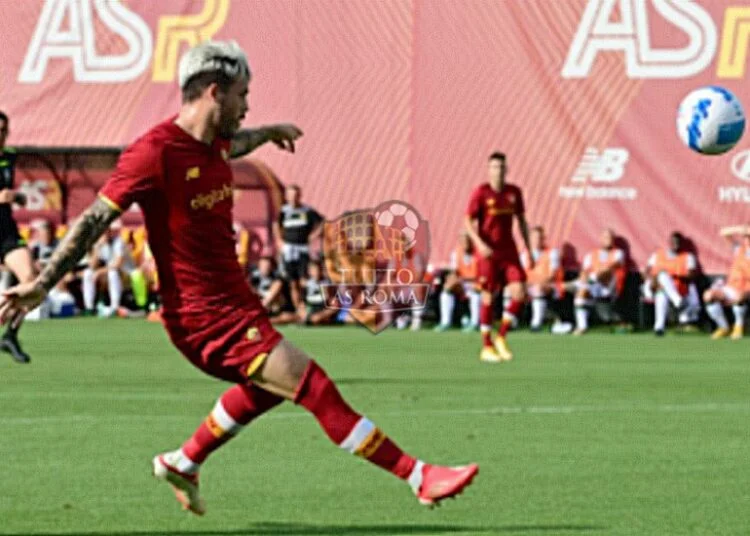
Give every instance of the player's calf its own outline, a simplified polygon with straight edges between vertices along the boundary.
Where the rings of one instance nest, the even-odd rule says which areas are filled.
[[[353,410],[343,398],[335,384],[318,364],[286,341],[281,341],[253,378],[258,385],[287,398],[308,410],[317,420],[323,430],[332,442],[350,453],[363,458],[407,482],[418,496],[422,492],[426,474],[423,463],[403,451],[379,428],[371,421]],[[440,478],[447,483],[440,489],[431,489],[428,494],[429,498],[436,501],[455,494],[468,485],[476,472],[475,466],[472,475],[452,478]]]

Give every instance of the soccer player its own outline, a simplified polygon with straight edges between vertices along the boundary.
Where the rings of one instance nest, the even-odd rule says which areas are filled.
[[[283,338],[270,323],[257,295],[253,292],[237,260],[232,230],[233,182],[229,158],[241,156],[270,141],[291,153],[302,132],[292,124],[275,125],[249,130],[238,130],[246,113],[250,72],[245,53],[233,42],[204,42],[190,49],[180,61],[178,74],[183,103],[178,114],[148,131],[124,151],[113,174],[93,204],[78,219],[38,278],[8,290],[0,301],[0,320],[15,324],[27,309],[38,304],[64,273],[70,270],[124,209],[137,201],[144,214],[150,244],[157,265],[163,306],[163,322],[173,343],[195,366],[210,375],[236,384],[224,393],[206,419],[181,447],[153,458],[153,475],[170,483],[182,506],[193,513],[203,514],[206,509],[199,493],[198,472],[209,455],[236,435],[253,420],[288,399],[310,412],[334,444],[367,460],[408,483],[422,504],[433,504],[462,492],[479,470],[475,464],[457,468],[427,464],[405,453],[371,421],[352,409],[320,365]]]
[[[322,285],[331,283],[324,277],[321,263],[317,260],[312,260],[308,266],[308,277],[306,278],[304,287],[305,291],[306,316],[302,320],[307,325],[326,325],[334,323],[338,314],[337,310],[326,307],[325,297]]]
[[[84,271],[82,279],[82,289],[85,309],[89,314],[93,314],[96,302],[98,288],[106,289],[108,293],[110,304],[108,308],[102,311],[102,316],[116,316],[119,309],[124,289],[130,286],[130,275],[136,268],[129,246],[121,237],[122,226],[121,222],[117,220],[110,227],[105,234],[96,244],[89,260],[89,267]]]
[[[573,335],[583,335],[588,329],[589,309],[595,300],[599,300],[610,312],[613,300],[622,292],[626,274],[624,250],[616,247],[615,241],[616,235],[611,229],[606,229],[601,236],[601,247],[592,251],[585,256],[580,277],[576,285],[577,290],[574,302],[576,321],[576,328]]]
[[[302,281],[307,275],[307,267],[310,257],[310,240],[321,233],[324,219],[316,210],[309,206],[301,203],[301,188],[297,185],[290,185],[285,188],[285,203],[281,208],[278,221],[274,222],[273,230],[278,248],[280,252],[280,261],[281,272],[290,289],[292,302],[295,310],[300,317],[305,317],[305,308],[302,296]]]
[[[536,226],[531,229],[530,235],[531,249],[521,253],[521,262],[526,272],[528,283],[528,290],[531,300],[532,317],[530,327],[532,331],[539,331],[544,321],[549,300],[554,299],[560,299],[564,293],[562,286],[564,274],[561,265],[560,253],[558,249],[548,247],[545,240],[544,227]],[[534,262],[532,268],[531,258]]]
[[[506,170],[506,157],[504,153],[496,152],[490,155],[488,162],[489,181],[476,188],[471,196],[466,213],[465,227],[473,243],[476,252],[478,281],[481,289],[480,326],[483,344],[479,359],[486,362],[510,361],[513,356],[506,340],[507,331],[516,324],[526,298],[525,282],[526,278],[513,237],[513,216],[517,218],[525,246],[530,249],[529,236],[521,190],[517,186],[505,182]],[[493,345],[492,332],[494,299],[507,286],[510,298],[503,314],[498,334]]]
[[[676,231],[670,234],[668,247],[659,249],[651,255],[647,263],[642,291],[645,298],[654,302],[655,313],[654,332],[657,336],[663,337],[670,303],[679,313],[679,321],[682,326],[697,321],[700,310],[700,301],[697,288],[694,282],[697,272],[697,260],[694,254],[683,249],[684,240],[681,234]]]
[[[14,176],[17,153],[12,149],[6,146],[6,141],[9,134],[9,118],[6,113],[0,111],[0,259],[20,283],[26,283],[32,281],[36,274],[32,257],[26,243],[20,236],[17,225],[13,217],[13,204],[22,206],[26,204],[26,198],[24,194],[14,189]],[[17,363],[30,363],[30,357],[21,347],[17,337],[21,322],[10,325],[0,340],[0,350],[9,354]]]
[[[440,296],[440,322],[435,328],[435,332],[443,332],[448,330],[451,325],[457,299],[465,297],[469,303],[469,321],[463,330],[467,332],[479,331],[480,308],[481,302],[480,292],[477,286],[477,263],[472,242],[467,232],[462,230],[457,247],[451,254],[450,262],[451,270],[446,276]]]
[[[729,327],[723,309],[724,305],[732,305],[735,323],[731,332],[731,339],[738,340],[744,336],[744,327],[747,305],[750,300],[750,225],[722,228],[720,234],[732,242],[734,249],[734,255],[727,282],[719,281],[704,293],[704,298],[707,313],[716,324],[717,328],[712,335],[712,339],[720,339],[729,335]]]

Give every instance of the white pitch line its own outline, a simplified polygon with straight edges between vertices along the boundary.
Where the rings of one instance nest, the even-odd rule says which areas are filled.
[[[400,417],[426,415],[476,415],[480,416],[497,415],[561,415],[584,414],[633,413],[653,412],[658,413],[739,413],[750,412],[750,402],[720,403],[712,403],[633,405],[544,406],[472,408],[460,409],[424,409],[416,408],[412,410],[378,411],[369,412],[373,417],[382,416],[393,416]],[[0,416],[0,425],[34,425],[51,422],[88,422],[97,424],[113,421],[188,421],[190,417],[175,414],[157,415],[104,414],[100,415],[74,415],[22,417]],[[262,420],[305,419],[311,418],[306,412],[295,412],[281,411],[262,416]]]

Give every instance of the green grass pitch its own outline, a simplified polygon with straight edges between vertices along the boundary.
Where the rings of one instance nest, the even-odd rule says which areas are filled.
[[[35,362],[23,367],[0,355],[0,535],[232,536],[323,535],[606,535],[748,534],[750,530],[750,381],[750,342],[710,341],[705,336],[595,335],[580,338],[512,333],[515,362],[491,366],[478,361],[478,336],[388,331],[375,337],[362,328],[285,329],[286,336],[320,360],[354,407],[374,420],[406,450],[427,460],[445,463],[479,462],[481,469],[476,482],[459,499],[433,511],[422,508],[403,483],[332,446],[312,418],[289,403],[257,421],[206,463],[201,477],[209,513],[202,519],[182,514],[167,487],[149,476],[152,455],[178,446],[202,420],[226,385],[195,370],[172,348],[160,326],[138,321],[89,319],[26,325],[21,335]]]

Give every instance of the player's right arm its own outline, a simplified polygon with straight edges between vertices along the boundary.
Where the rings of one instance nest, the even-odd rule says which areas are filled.
[[[485,258],[492,256],[492,250],[481,238],[478,233],[478,219],[467,216],[465,220],[465,227],[466,231],[478,253]]]
[[[469,237],[477,251],[481,256],[486,258],[492,256],[492,250],[479,235],[478,229],[479,227],[479,219],[482,213],[482,192],[481,188],[476,188],[472,194],[467,209],[464,224],[465,229]]]
[[[161,146],[147,136],[137,141],[122,153],[115,170],[95,201],[88,207],[71,228],[55,251],[44,269],[34,281],[16,286],[7,290],[0,299],[0,322],[19,323],[25,313],[42,303],[46,295],[66,273],[73,269],[104,233],[113,221],[134,202],[141,200],[158,187],[161,174]]]

